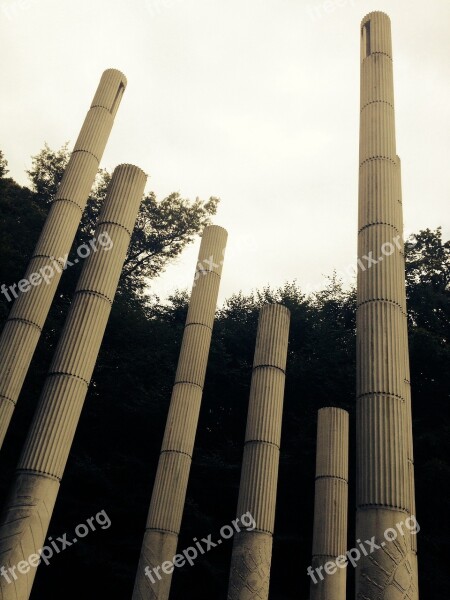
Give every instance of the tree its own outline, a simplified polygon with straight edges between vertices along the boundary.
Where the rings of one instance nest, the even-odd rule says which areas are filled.
[[[8,172],[7,165],[8,165],[7,161],[4,156],[3,152],[0,149],[0,178],[4,178]]]
[[[405,242],[406,278],[409,322],[416,327],[423,327],[429,331],[440,335],[445,343],[449,342],[450,328],[450,240],[443,242],[442,237],[442,230],[439,226],[435,231],[428,229],[423,230],[412,236]]]
[[[450,584],[450,580],[443,557],[450,554],[450,525],[447,519],[436,525],[435,515],[442,511],[442,498],[449,497],[450,465],[450,427],[446,418],[450,399],[449,371],[450,367],[450,240],[443,241],[442,230],[439,226],[436,230],[425,229],[410,237],[405,243],[407,298],[412,399],[417,515],[421,528],[418,541],[419,551],[419,581],[421,592],[429,597],[441,597]],[[437,481],[440,491],[435,491]]]
[[[48,533],[54,538],[104,508],[112,522],[112,528],[90,536],[52,559],[51,567],[39,569],[33,593],[38,598],[58,597],[64,586],[66,600],[85,594],[86,580],[92,574],[91,595],[119,599],[130,596],[163,435],[189,299],[186,292],[178,292],[163,302],[147,303],[142,295],[147,275],[165,266],[158,263],[158,249],[177,252],[202,220],[208,218],[204,204],[191,212],[196,202],[184,201],[177,195],[159,202],[150,194],[135,231],[120,294],[116,297]],[[193,538],[214,534],[235,517],[254,348],[259,308],[266,302],[281,302],[291,310],[291,319],[278,486],[276,526],[271,577],[271,600],[287,600],[308,596],[309,581],[306,572],[311,556],[317,409],[330,404],[350,410],[350,488],[355,488],[355,289],[345,289],[334,274],[325,289],[307,297],[294,281],[277,290],[267,287],[251,294],[235,293],[216,314],[179,548],[190,546]],[[441,516],[443,502],[450,494],[450,427],[446,418],[450,401],[449,294],[449,242],[443,240],[441,230],[422,230],[405,243],[412,392],[417,515],[421,528],[418,541],[421,595],[425,597],[444,598],[450,584],[445,558],[450,554],[450,523]],[[0,178],[0,279],[6,283],[20,279],[49,207],[41,184],[41,195],[17,185],[12,179]],[[43,383],[71,296],[68,284],[76,285],[75,267],[64,273],[2,452],[1,491],[6,492]],[[172,599],[225,600],[231,548],[231,540],[198,559],[195,566],[177,570],[171,592]],[[90,200],[92,209],[80,227],[79,240],[89,237],[110,174],[100,174]],[[355,494],[349,493],[349,542],[353,537]],[[56,189],[47,177],[47,190]],[[180,223],[173,222],[177,206]],[[301,478],[301,490],[294,484]],[[349,598],[352,576],[349,570]]]
[[[32,184],[32,189],[35,193],[38,201],[49,205],[55,199],[58,187],[61,181],[66,167],[70,157],[70,153],[68,147],[68,141],[57,151],[53,151],[46,142],[43,149],[39,153],[32,157],[32,165],[31,169],[26,171]]]
[[[219,199],[211,196],[206,202],[197,198],[193,201],[181,197],[180,193],[173,193],[161,200],[157,200],[155,193],[151,192],[145,195],[140,207],[119,286],[119,293],[127,292],[142,297],[149,280],[159,276],[171,261],[175,259],[203,228],[211,223],[211,216],[216,214]],[[53,201],[70,157],[67,143],[55,152],[46,143],[43,149],[32,160],[32,168],[27,172],[37,199],[45,205],[49,205]],[[94,234],[96,221],[102,205],[111,176],[107,170],[100,168],[86,206],[75,242],[74,247],[88,241]]]

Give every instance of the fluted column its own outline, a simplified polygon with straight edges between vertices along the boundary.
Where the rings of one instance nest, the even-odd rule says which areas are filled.
[[[17,574],[16,566],[39,552],[43,545],[65,467],[102,340],[146,181],[146,176],[137,166],[121,165],[114,170],[96,230],[95,239],[109,242],[88,257],[83,267],[72,304],[70,308],[18,466],[10,495],[0,521],[0,564],[8,571],[10,583],[6,577],[0,577],[0,597],[4,600],[28,600],[37,568],[35,563],[23,574]],[[16,569],[16,580],[8,569]]]
[[[223,257],[228,233],[221,227],[213,225],[204,228],[198,259],[170,405],[141,551],[132,600],[166,600],[169,596],[172,574],[168,572],[161,573],[161,566],[166,562],[170,563],[176,553],[178,536],[180,529],[199,415],[222,269]]]
[[[108,69],[103,74],[91,105],[84,122],[33,254],[24,277],[23,291],[16,290],[16,298],[0,338],[0,443],[1,447],[26,375],[61,276],[67,255],[70,250],[105,148],[126,84],[126,77],[118,70]]]
[[[401,239],[403,228],[401,198],[399,194],[400,165],[396,152],[391,34],[389,17],[382,12],[372,12],[364,18],[361,25],[361,87],[358,250],[359,265],[357,287],[357,507],[356,530],[357,540],[371,540],[373,535],[382,548],[361,557],[356,567],[356,596],[358,600],[415,599],[417,593],[411,557],[411,537],[407,528],[392,542],[385,542],[384,533],[391,528],[397,531],[396,524],[404,523],[411,513],[411,496],[408,473],[408,436],[405,382],[406,377],[407,333],[403,245]]]
[[[310,588],[310,600],[346,600],[346,567],[335,560],[344,555],[347,549],[348,480],[348,443],[349,427],[348,412],[331,406],[318,410],[315,495],[312,562],[313,575]],[[328,570],[324,569],[328,562],[333,564]]]
[[[284,391],[290,316],[289,310],[280,304],[267,304],[260,310],[252,377],[237,514],[238,518],[249,512],[255,521],[255,527],[250,531],[243,529],[235,534],[232,554],[228,594],[228,600],[267,600],[269,593],[269,588],[276,499]]]

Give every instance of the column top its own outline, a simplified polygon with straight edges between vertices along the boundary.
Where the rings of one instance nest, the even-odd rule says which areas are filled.
[[[386,19],[390,24],[390,17],[385,12],[381,11],[371,11],[370,13],[366,14],[363,18],[361,22],[361,26],[366,22],[371,19],[377,17],[381,19]]]
[[[118,108],[124,91],[127,85],[127,80],[124,74],[119,70],[110,68],[104,71],[102,75],[91,105],[91,108],[99,107],[104,108],[109,111],[114,118]]]
[[[344,409],[338,407],[330,406],[326,406],[328,407],[323,407],[318,410],[318,413],[320,413],[324,414],[331,411],[338,411],[340,412],[348,415],[348,411]]]
[[[374,11],[369,13],[362,19],[360,28],[361,40],[361,62],[367,58],[374,55],[385,55],[392,60],[391,24],[390,18],[386,13],[379,11]]]
[[[286,368],[290,320],[290,312],[288,308],[283,305],[276,303],[269,303],[262,306],[259,313],[258,327],[253,365],[253,368],[264,366],[268,367],[270,366],[279,368],[284,372]]]

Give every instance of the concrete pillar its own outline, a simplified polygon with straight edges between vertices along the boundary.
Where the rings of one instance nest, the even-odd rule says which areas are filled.
[[[72,304],[70,308],[18,466],[10,495],[0,521],[0,563],[9,574],[10,584],[2,572],[0,579],[0,597],[4,600],[27,600],[30,595],[35,573],[36,562],[26,571],[30,556],[35,555],[43,546],[59,487],[102,340],[146,181],[144,172],[132,165],[120,165],[114,171],[105,202],[99,217],[95,238],[105,244],[88,257],[83,267]],[[15,581],[9,570],[20,564],[23,570]],[[106,250],[109,245],[108,240],[112,241],[112,249]]]
[[[60,279],[66,257],[70,250],[105,148],[126,84],[126,77],[118,70],[110,69],[104,72],[83,125],[37,244],[23,280],[37,283],[22,284],[23,291],[16,291],[17,298],[14,303],[0,338],[0,443],[1,447],[27,372]],[[44,273],[47,279],[39,278],[38,273]]]
[[[250,531],[245,529],[235,534],[233,546],[228,593],[228,600],[267,600],[269,593],[269,588],[276,499],[283,403],[290,317],[290,312],[286,307],[277,304],[264,305],[260,312],[253,368],[243,460],[237,512],[238,519],[249,511],[255,522],[255,527]]]
[[[346,566],[345,561],[336,562],[336,558],[344,556],[347,549],[348,482],[348,451],[349,421],[347,412],[339,408],[328,407],[318,410],[316,469],[312,564],[313,573],[310,589],[310,600],[346,600]]]
[[[357,287],[357,506],[356,529],[357,540],[369,540],[374,536],[381,548],[361,557],[356,567],[356,596],[358,600],[373,598],[387,600],[392,598],[410,600],[417,597],[416,580],[411,552],[411,535],[405,526],[401,535],[396,525],[405,523],[411,513],[411,495],[408,473],[408,436],[405,382],[406,376],[407,332],[403,246],[401,238],[403,232],[402,211],[399,193],[399,161],[396,154],[392,56],[390,18],[382,12],[372,12],[363,19],[361,27],[361,87],[358,250],[359,264]],[[393,538],[392,530],[398,532],[395,541],[386,541],[385,531]]]
[[[170,405],[160,457],[150,505],[133,594],[133,600],[168,600],[172,574],[160,570],[164,562],[171,561],[176,553],[178,536],[180,529],[204,383],[222,269],[223,257],[228,233],[221,227],[212,225],[204,229],[198,259]],[[161,579],[152,571],[156,568]]]

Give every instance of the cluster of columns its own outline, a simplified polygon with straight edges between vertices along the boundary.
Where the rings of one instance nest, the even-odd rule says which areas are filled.
[[[173,568],[176,564],[178,534],[180,529],[204,382],[221,271],[221,261],[227,237],[226,231],[214,225],[204,230],[182,343],[161,452],[150,505],[133,594],[133,600],[168,600]],[[228,595],[229,600],[245,599],[268,599],[273,530],[274,526],[282,414],[290,316],[288,309],[278,304],[268,304],[261,309],[257,333],[238,506],[238,518],[245,515],[253,520],[255,527],[242,529],[235,536],[232,557]],[[164,565],[171,565],[170,569],[160,570]]]
[[[20,293],[14,303],[0,337],[0,449],[3,443],[10,421],[58,285],[64,266],[64,259],[69,253],[114,122],[115,116],[127,83],[124,75],[117,70],[108,69],[103,74],[84,122],[36,246],[24,277],[28,281],[33,281],[33,276],[41,272],[54,274],[39,285],[31,285],[26,293]]]
[[[100,250],[89,256],[84,264],[70,309],[20,458],[8,500],[0,518],[0,564],[9,570],[37,555],[43,546],[63,474],[100,347],[146,182],[146,174],[137,167],[130,165],[121,165],[114,170],[95,234],[96,239],[109,238],[112,243],[110,250]],[[3,600],[24,600],[29,598],[36,569],[31,567],[25,574],[21,574],[13,583],[0,577],[1,596]]]
[[[22,452],[7,501],[0,517],[0,562],[3,571],[0,580],[0,595],[3,600],[25,600],[29,597],[63,474],[104,333],[143,194],[147,176],[139,167],[123,164],[114,170],[98,220],[89,256],[85,260],[71,305]],[[19,294],[13,306],[0,339],[0,446],[3,442],[16,403],[76,233],[126,85],[126,78],[118,71],[111,69],[104,72],[74,148],[24,278],[33,282],[33,274],[44,273],[48,276]]]
[[[358,255],[377,259],[357,272],[357,540],[383,541],[385,533],[415,514],[411,404],[407,328],[400,158],[396,155],[391,36],[388,16],[376,11],[364,17],[361,27],[361,88]],[[8,500],[0,519],[0,564],[10,572],[42,548],[109,315],[146,182],[146,173],[131,164],[115,168],[94,234],[112,241],[108,250],[94,252],[87,258],[20,458]],[[165,563],[171,563],[176,554],[203,391],[227,234],[222,227],[208,226],[203,233],[162,446],[134,585],[133,600],[168,600],[173,570],[158,578],[150,575]],[[126,84],[126,78],[119,71],[107,70],[102,77],[24,278],[51,266],[54,277],[18,296],[0,338],[0,443],[1,447],[64,266],[62,258],[69,253]],[[261,309],[257,331],[237,515],[251,514],[255,527],[238,531],[234,537],[228,591],[228,600],[268,600],[290,313],[280,304],[268,304]],[[348,414],[339,408],[322,408],[318,415],[312,569],[317,575],[311,584],[310,600],[346,600],[346,570],[341,568],[319,574],[324,564],[346,554],[348,477]],[[356,570],[356,600],[418,600],[416,540],[404,526],[396,540],[360,557]],[[35,565],[12,582],[0,577],[0,594],[3,600],[28,600],[36,573]]]

